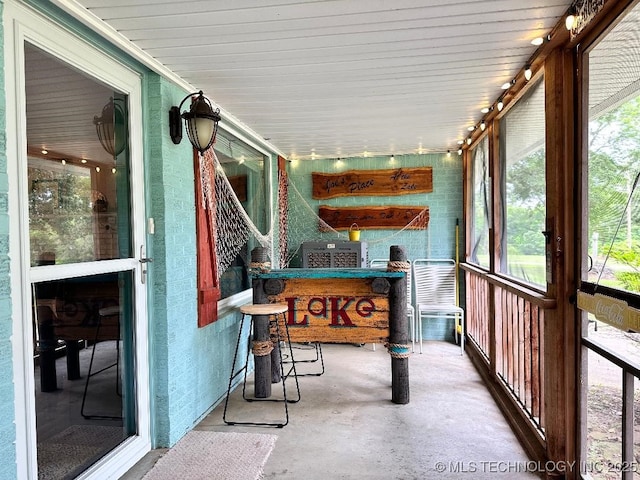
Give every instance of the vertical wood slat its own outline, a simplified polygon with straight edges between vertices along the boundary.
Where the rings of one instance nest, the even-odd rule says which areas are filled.
[[[524,325],[525,310],[527,302],[521,297],[516,297],[517,301],[518,347],[518,358],[517,362],[518,372],[518,395],[521,399],[525,407],[527,406],[527,394],[525,384],[526,386],[527,380],[525,374],[525,352],[526,336]]]
[[[545,365],[544,361],[545,355],[545,348],[543,339],[545,334],[544,330],[545,321],[544,323],[545,315],[545,311],[536,306],[538,313],[538,334],[539,336],[537,345],[539,350],[537,355],[538,361],[538,367],[537,369],[539,394],[538,416],[540,420],[540,424],[544,427],[546,425],[545,414],[545,402],[542,400],[544,395],[544,383],[545,371],[544,373]]]
[[[498,294],[500,298],[500,320],[502,335],[502,345],[501,356],[502,360],[501,371],[503,378],[506,376],[508,352],[507,344],[508,332],[507,317],[506,313],[507,311],[506,307],[505,292],[501,289],[497,289]]]
[[[532,308],[532,327],[531,331],[532,335],[532,404],[531,408],[532,414],[535,417],[541,418],[541,407],[542,381],[540,373],[540,361],[542,353],[539,347],[540,345],[540,339],[543,338],[540,329],[540,323],[539,310],[537,306],[533,305]]]
[[[630,466],[635,465],[634,446],[634,384],[635,378],[633,374],[627,370],[623,370],[622,407],[622,461],[623,465]],[[623,480],[632,480],[634,475],[634,468],[628,468],[623,470],[622,477]]]
[[[467,287],[467,334],[478,346],[484,355],[489,359],[489,339],[488,282],[479,276],[467,272],[466,277]]]
[[[524,319],[523,332],[524,354],[523,362],[524,390],[525,407],[531,410],[532,406],[532,356],[533,350],[531,326],[531,306],[529,302],[524,302],[523,315]]]
[[[513,321],[512,294],[507,291],[504,292],[506,303],[507,313],[506,317],[507,325],[507,379],[508,383],[512,388],[514,379],[513,370],[513,360],[514,362],[513,353]]]

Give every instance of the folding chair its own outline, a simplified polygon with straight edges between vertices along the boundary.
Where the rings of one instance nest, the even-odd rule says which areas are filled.
[[[416,320],[415,309],[412,303],[412,284],[411,261],[409,261],[409,270],[407,273],[407,315],[409,319],[411,331],[412,345],[412,351],[415,351],[416,329]],[[370,268],[385,268],[386,270],[389,261],[388,259],[374,259],[370,261]]]
[[[451,259],[432,259],[426,258],[413,260],[413,277],[417,319],[418,323],[418,334],[420,345],[420,353],[422,353],[422,319],[449,318],[454,318],[454,329],[456,341],[460,338],[461,356],[464,352],[465,327],[464,322],[464,310],[456,304],[456,262]],[[460,331],[457,330],[460,323]]]

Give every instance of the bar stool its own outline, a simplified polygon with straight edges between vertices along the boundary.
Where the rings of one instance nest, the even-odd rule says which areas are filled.
[[[298,360],[294,361],[298,364],[303,363],[315,363],[320,362],[320,370],[315,372],[297,373],[297,377],[310,376],[322,376],[325,372],[325,367],[324,363],[322,350],[322,346],[320,342],[313,342],[313,347],[312,347],[315,352],[315,358],[313,358],[302,360]],[[284,360],[283,363],[288,364],[293,363],[292,360]]]
[[[227,425],[271,426],[281,428],[288,424],[289,419],[288,408],[288,403],[297,403],[300,399],[300,393],[294,358],[285,314],[288,310],[288,304],[246,304],[239,309],[242,315],[228,386],[223,415],[223,420]],[[252,351],[256,357],[270,355],[273,349],[277,349],[277,356],[279,364],[280,379],[282,383],[283,399],[261,398],[251,398],[246,396],[246,384],[249,361],[249,355]],[[285,417],[284,421],[272,423],[268,422],[244,422],[227,420],[228,403],[233,381],[240,373],[244,373],[242,395],[244,400],[249,402],[260,401],[283,402]],[[269,324],[270,340],[258,342],[253,338],[252,333],[254,329],[254,318],[257,315],[269,317]],[[250,316],[249,340],[244,365],[236,371],[236,364],[246,316]],[[284,325],[291,363],[285,374],[284,364],[280,344],[284,340],[281,334],[280,322]],[[297,393],[297,399],[287,398],[286,381],[292,373],[295,380]]]

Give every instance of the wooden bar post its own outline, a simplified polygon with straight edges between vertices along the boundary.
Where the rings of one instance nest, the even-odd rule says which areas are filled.
[[[256,398],[269,398],[271,395],[272,359],[271,355],[257,356],[254,355],[254,394]],[[259,342],[270,340],[269,325],[269,316],[261,315],[255,315],[253,318],[253,340]],[[264,280],[255,276],[252,282],[253,290],[253,304],[263,304],[268,303],[268,299],[264,289]],[[262,247],[257,247],[251,251],[251,264],[262,264],[266,263],[267,255],[266,250]]]
[[[391,357],[392,383],[392,402],[398,404],[409,404],[409,371],[408,366],[409,336],[408,332],[409,328],[406,311],[407,307],[407,274],[401,278],[391,280],[389,295],[389,350]],[[390,262],[407,262],[406,253],[403,246],[390,246]]]

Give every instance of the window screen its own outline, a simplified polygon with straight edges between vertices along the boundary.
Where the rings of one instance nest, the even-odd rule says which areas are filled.
[[[530,284],[544,287],[546,283],[545,268],[545,239],[542,233],[545,229],[546,204],[545,155],[545,100],[544,81],[541,79],[518,101],[500,121],[500,158],[502,174],[501,191],[502,218],[500,271]]]

